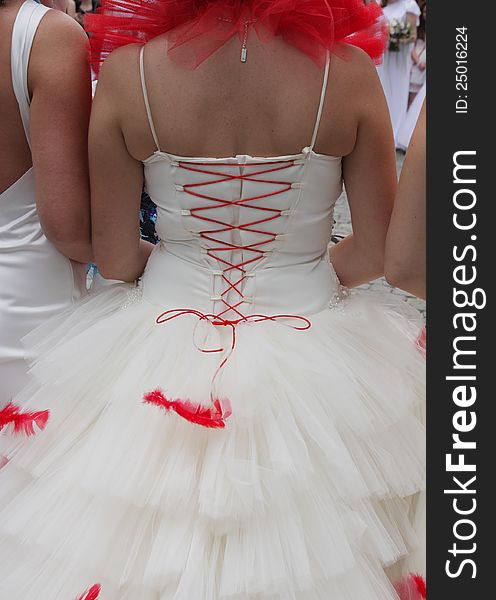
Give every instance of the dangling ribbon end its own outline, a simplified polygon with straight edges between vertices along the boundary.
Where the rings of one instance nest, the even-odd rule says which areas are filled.
[[[232,409],[231,404],[228,398],[223,398],[221,399],[217,399],[213,400],[213,404],[219,414],[225,419],[226,419],[232,415]]]

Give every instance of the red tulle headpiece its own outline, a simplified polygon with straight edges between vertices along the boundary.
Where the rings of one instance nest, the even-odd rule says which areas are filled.
[[[362,47],[377,63],[382,55],[388,35],[381,7],[374,1],[365,6],[364,0],[103,0],[96,14],[86,15],[85,28],[90,35],[93,67],[97,72],[101,64],[113,49],[132,43],[144,44],[157,36],[170,32],[168,50],[171,56],[186,67],[195,68],[236,34],[242,40],[247,27],[254,29],[261,40],[266,41],[278,36],[305,53],[321,66],[324,62],[327,52],[332,50],[337,43],[341,42]]]

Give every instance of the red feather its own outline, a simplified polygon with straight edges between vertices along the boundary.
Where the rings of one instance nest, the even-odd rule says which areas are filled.
[[[426,600],[426,583],[424,578],[421,575],[412,573],[408,575],[395,585],[395,588],[400,600]]]
[[[84,594],[77,599],[79,600],[97,600],[99,597],[101,589],[101,585],[100,584],[96,584],[90,588],[87,592],[83,593]]]
[[[38,430],[43,430],[47,423],[49,416],[49,411],[47,410],[34,412],[21,412],[21,408],[10,402],[0,411],[0,432],[4,427],[13,426],[13,434],[22,434],[28,436],[34,435],[36,433],[35,424]]]
[[[415,573],[412,577],[420,594],[422,599],[426,599],[426,582],[424,578],[420,575]]]
[[[417,347],[421,353],[425,356],[426,354],[426,328],[424,327],[421,332],[417,338],[416,343]]]
[[[168,411],[171,410],[188,421],[209,428],[225,428],[225,417],[229,415],[223,413],[219,400],[215,400],[212,405],[206,406],[195,404],[188,400],[183,400],[179,399],[173,400],[168,400],[161,390],[157,389],[144,395],[144,402],[150,404],[158,406]]]

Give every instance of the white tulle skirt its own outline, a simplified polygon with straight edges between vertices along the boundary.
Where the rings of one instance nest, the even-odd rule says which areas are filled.
[[[208,402],[212,376],[218,365],[219,355],[199,352],[192,339],[204,334],[207,345],[220,344],[226,331],[208,325],[203,333],[194,317],[185,316],[157,326],[156,307],[139,298],[130,302],[130,285],[113,285],[83,302],[74,312],[34,331],[27,340],[35,357],[30,373],[32,382],[15,400],[26,409],[50,409],[50,418],[45,430],[27,439],[1,432],[0,449],[4,465],[0,472],[0,597],[11,600],[75,600],[94,583],[102,584],[101,600],[396,600],[398,596],[383,569],[420,550],[411,520],[411,500],[424,486],[424,430],[421,414],[424,398],[424,358],[414,343],[422,321],[415,312],[405,314],[405,303],[356,294],[312,317],[309,331],[298,331],[276,322],[238,324],[235,350],[217,380],[218,395],[229,398],[233,412],[224,430],[205,429],[142,402],[143,394],[159,386],[170,396]]]

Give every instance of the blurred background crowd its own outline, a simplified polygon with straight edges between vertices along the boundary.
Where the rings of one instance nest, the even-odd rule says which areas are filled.
[[[388,104],[392,123],[396,146],[399,150],[406,150],[408,146],[426,95],[427,52],[426,39],[426,32],[427,10],[426,0],[380,0],[388,23],[390,35],[389,43],[378,71],[384,90]]]

